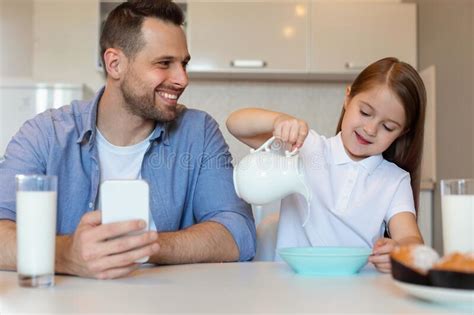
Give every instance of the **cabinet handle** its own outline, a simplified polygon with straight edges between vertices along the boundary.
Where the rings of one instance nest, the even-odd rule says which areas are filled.
[[[359,65],[355,64],[352,62],[347,62],[345,63],[345,67],[346,69],[357,70],[361,70],[365,68],[367,66],[365,65]]]
[[[240,68],[263,68],[267,66],[267,64],[265,61],[261,60],[232,60],[230,63],[231,67]]]

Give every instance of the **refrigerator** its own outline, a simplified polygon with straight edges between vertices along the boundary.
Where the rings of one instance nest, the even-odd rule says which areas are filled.
[[[25,121],[50,108],[57,108],[69,104],[73,100],[80,100],[86,98],[86,90],[84,85],[64,84],[49,84],[30,82],[2,82],[0,85],[0,162],[4,156],[6,147],[12,137],[19,129]]]

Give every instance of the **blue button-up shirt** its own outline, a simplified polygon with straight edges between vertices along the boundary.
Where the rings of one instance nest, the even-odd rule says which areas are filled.
[[[215,120],[203,111],[184,108],[176,120],[169,123],[157,123],[143,160],[141,177],[149,183],[151,212],[158,231],[176,231],[200,222],[215,221],[225,226],[232,235],[240,251],[240,260],[249,260],[255,255],[256,237],[254,221],[250,206],[237,197],[233,187],[231,155]],[[70,234],[74,232],[82,216],[88,211],[93,211],[97,200],[100,180],[99,162],[96,141],[96,121],[98,102],[103,92],[103,88],[92,101],[73,101],[70,105],[57,109],[51,109],[26,122],[13,138],[7,147],[4,161],[0,162],[0,219],[15,220],[15,174],[45,174],[58,176],[58,201],[57,234]]]

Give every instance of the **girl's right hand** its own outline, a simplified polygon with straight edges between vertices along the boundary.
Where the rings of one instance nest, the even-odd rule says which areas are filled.
[[[308,134],[309,130],[308,124],[305,121],[286,114],[281,114],[275,119],[273,127],[273,136],[291,145],[291,151],[301,148]]]

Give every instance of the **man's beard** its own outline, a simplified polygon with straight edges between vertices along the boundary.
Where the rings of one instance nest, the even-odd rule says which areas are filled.
[[[137,84],[138,87],[133,88],[129,82],[133,81],[138,83],[137,77],[129,72],[127,75],[127,79],[121,84],[120,88],[125,101],[125,107],[128,112],[132,114],[148,120],[153,120],[159,122],[168,122],[176,119],[177,113],[177,106],[170,108],[169,106],[165,112],[155,105],[155,91],[151,94],[146,93],[141,95],[135,92],[138,91],[145,91],[148,89],[141,84]]]

